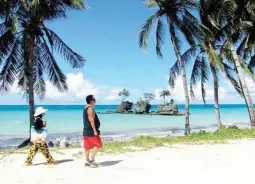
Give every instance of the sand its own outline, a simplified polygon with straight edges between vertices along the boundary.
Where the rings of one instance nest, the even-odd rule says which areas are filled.
[[[48,166],[44,165],[45,160],[41,154],[37,155],[34,161],[35,166],[29,167],[22,166],[26,156],[17,154],[6,157],[0,161],[0,183],[7,184],[17,183],[20,184],[71,184],[86,183],[95,184],[99,183],[124,184],[148,184],[152,183],[189,184],[254,184],[255,168],[255,140],[245,140],[241,141],[230,141],[230,144],[210,145],[177,145],[169,147],[162,147],[143,152],[128,153],[119,155],[106,155],[98,156],[97,160],[102,166],[98,168],[84,168],[84,159],[75,157],[72,155],[81,151],[81,149],[67,150],[62,150],[61,153],[53,153],[54,157],[59,164],[56,166]]]

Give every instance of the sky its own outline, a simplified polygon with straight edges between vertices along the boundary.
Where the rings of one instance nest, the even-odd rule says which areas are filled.
[[[98,104],[118,104],[120,100],[117,93],[124,88],[128,89],[131,94],[128,100],[135,102],[143,97],[143,93],[155,93],[156,99],[151,103],[155,104],[162,103],[163,99],[159,97],[159,92],[164,89],[169,89],[168,80],[169,70],[176,60],[175,54],[171,45],[169,35],[166,34],[165,44],[163,48],[164,59],[158,59],[155,50],[155,38],[152,33],[147,52],[142,50],[138,47],[138,36],[141,29],[146,20],[153,12],[144,5],[141,0],[109,0],[105,1],[99,0],[85,0],[89,8],[84,11],[70,11],[67,18],[57,20],[47,23],[48,27],[53,30],[74,50],[86,58],[86,63],[84,67],[80,69],[72,69],[60,56],[56,55],[57,62],[67,76],[67,82],[69,86],[69,91],[61,94],[47,81],[47,91],[45,99],[42,101],[36,99],[36,104],[75,104],[85,104],[85,97],[89,94],[93,94],[96,98]],[[234,90],[232,86],[221,75],[220,88],[220,103],[225,104],[242,104],[244,102]],[[13,105],[20,105],[27,104],[27,101],[15,84],[9,94],[0,94],[0,104]],[[176,83],[176,87],[172,92],[172,98],[179,104],[184,104],[184,95],[181,78],[179,77]],[[207,83],[207,104],[213,103],[213,91],[212,80]],[[191,100],[191,104],[198,104],[202,103],[200,85],[196,87],[196,99]],[[246,78],[251,90],[253,99],[255,100],[255,86],[250,78]],[[187,67],[188,77],[191,71],[192,64]],[[184,43],[183,52],[187,46]]]

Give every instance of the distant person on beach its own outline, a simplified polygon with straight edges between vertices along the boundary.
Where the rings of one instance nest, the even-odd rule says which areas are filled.
[[[43,117],[47,111],[47,110],[41,107],[38,107],[36,110],[34,115],[35,119],[34,124],[31,128],[31,142],[32,144],[30,148],[30,151],[25,163],[26,166],[30,166],[32,165],[32,161],[39,149],[42,153],[45,157],[48,165],[54,165],[56,164],[49,151],[47,143],[46,144],[47,132],[46,125],[47,125],[46,121],[43,121]]]
[[[84,126],[83,133],[83,140],[85,152],[86,162],[85,161],[85,166],[92,167],[98,167],[98,165],[95,161],[95,157],[98,152],[102,147],[102,144],[100,136],[100,129],[99,131],[100,126],[100,122],[98,117],[94,110],[94,107],[96,103],[96,99],[92,95],[88,95],[86,98],[87,106],[84,110],[83,113],[83,122]]]

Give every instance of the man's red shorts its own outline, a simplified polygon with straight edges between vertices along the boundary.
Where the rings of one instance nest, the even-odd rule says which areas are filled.
[[[84,136],[83,139],[84,146],[85,150],[89,150],[95,148],[93,147],[102,148],[102,142],[100,136],[94,136],[90,137],[88,136]]]

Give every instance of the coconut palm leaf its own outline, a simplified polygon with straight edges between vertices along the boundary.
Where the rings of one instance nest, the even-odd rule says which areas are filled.
[[[251,77],[254,82],[255,82],[255,77],[253,73],[247,65],[244,60],[240,59],[241,61],[241,65],[247,74]]]
[[[16,78],[17,74],[17,69],[20,64],[21,56],[22,58],[20,51],[21,48],[19,47],[21,46],[19,38],[14,41],[14,44],[10,53],[5,62],[1,72],[0,75],[0,91],[8,92],[13,84]]]
[[[35,46],[34,53],[34,64],[33,68],[34,84],[34,90],[36,94],[39,98],[39,99],[43,100],[45,96],[46,92],[46,86],[44,78],[44,66],[45,68],[43,61],[41,61],[40,54],[41,53],[40,42],[37,42],[37,45]]]
[[[139,47],[142,49],[147,50],[148,45],[148,41],[152,27],[155,22],[158,18],[159,14],[159,11],[155,13],[155,14],[148,18],[146,22],[142,28],[142,29],[139,35]]]
[[[251,71],[252,73],[255,67],[255,56],[254,54],[251,58],[249,63],[248,66]]]
[[[205,57],[202,57],[202,59],[198,56],[197,56],[194,64],[191,76],[190,85],[190,92],[192,97],[195,98],[195,94],[193,89],[194,89],[199,82],[200,82],[201,86],[201,91],[203,102],[206,103],[205,97],[206,97],[205,83],[208,81],[209,69],[209,68],[206,61]]]
[[[178,30],[180,29],[173,23],[169,23],[169,29],[171,37],[172,42],[175,43],[176,49],[176,50],[181,51],[181,47],[182,43],[180,38],[179,35],[180,37]],[[178,26],[180,26],[179,24]]]
[[[62,71],[58,66],[56,61],[49,48],[45,40],[42,44],[41,48],[42,50],[40,57],[41,61],[45,63],[45,71],[47,72],[50,82],[61,92],[67,91],[68,89],[66,81],[66,77]]]
[[[47,34],[48,39],[51,44],[52,42],[51,46],[56,50],[57,50],[60,55],[64,57],[66,61],[70,63],[73,68],[80,68],[84,66],[85,60],[82,56],[73,51],[68,45],[66,45],[62,39],[58,37],[58,35],[51,30],[49,29],[47,29],[49,35]]]
[[[11,52],[12,49],[15,41],[15,37],[13,35],[11,30],[9,30],[7,31],[1,35],[0,40],[0,61]]]
[[[181,57],[184,62],[186,65],[189,64],[189,63],[194,56],[196,55],[197,51],[197,47],[198,46],[194,45],[190,47]]]
[[[180,75],[180,68],[179,63],[177,60],[174,65],[171,67],[169,75],[169,81],[168,81],[171,88],[173,89],[175,86],[175,82],[177,78],[178,75]]]
[[[228,65],[229,64],[223,63],[224,69],[224,73],[225,77],[229,80],[235,89],[240,95],[241,96],[243,97],[243,93],[239,83],[235,78],[233,75],[233,71],[234,72],[236,71]]]
[[[156,54],[157,54],[159,58],[163,58],[162,52],[161,51],[161,47],[164,43],[164,29],[162,20],[159,18],[157,23],[156,36]]]
[[[180,66],[178,61],[176,61],[174,65],[171,67],[169,75],[169,81],[168,81],[171,88],[174,88],[175,86],[175,80],[176,80],[178,75],[180,75]],[[197,51],[197,47],[195,46],[193,46],[187,50],[181,57],[185,64],[186,65],[188,65],[191,60],[192,57],[194,57]]]
[[[198,55],[195,60],[191,75],[190,86],[190,93],[192,98],[195,98],[195,94],[193,89],[195,88],[197,84],[201,79],[201,59]]]

